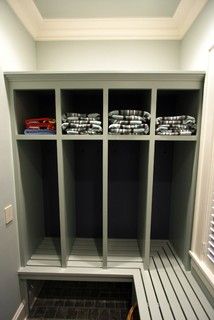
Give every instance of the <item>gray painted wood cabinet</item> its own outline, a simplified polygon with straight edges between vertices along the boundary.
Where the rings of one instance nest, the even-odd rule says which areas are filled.
[[[204,77],[204,73],[63,73],[6,73],[4,78],[8,81],[13,143],[21,265],[30,266],[121,268],[148,268],[152,239],[169,240],[187,270],[189,267],[189,257],[188,252],[190,248],[194,203],[198,153],[200,134],[202,89]],[[108,112],[116,108],[127,109],[142,109],[151,112],[150,131],[149,135],[108,135]],[[103,133],[98,135],[62,135],[61,124],[61,117],[64,112],[100,112],[103,122]],[[157,116],[186,114],[194,116],[197,122],[197,134],[190,136],[165,136],[155,135],[155,120]],[[24,135],[24,119],[29,118],[48,116],[56,119],[57,130],[55,135]]]

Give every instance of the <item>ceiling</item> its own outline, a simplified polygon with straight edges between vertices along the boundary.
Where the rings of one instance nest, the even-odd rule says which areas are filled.
[[[176,10],[180,1],[181,0],[112,0],[33,0],[42,17],[50,19],[63,18],[98,18],[133,17],[172,17]]]
[[[6,0],[27,29],[36,41],[79,40],[178,40],[182,39],[185,34],[201,11],[208,0],[106,0]]]

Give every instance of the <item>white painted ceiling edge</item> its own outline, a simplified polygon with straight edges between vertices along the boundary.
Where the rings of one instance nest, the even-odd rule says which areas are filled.
[[[8,3],[33,37],[37,41],[75,40],[178,40],[182,39],[185,34],[208,0],[181,0],[173,16],[171,17],[147,18],[112,18],[56,19],[46,19],[42,17],[33,0],[7,0]]]

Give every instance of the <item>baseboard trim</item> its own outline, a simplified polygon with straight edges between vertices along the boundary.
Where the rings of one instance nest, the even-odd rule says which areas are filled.
[[[22,301],[12,319],[13,320],[26,320],[27,316],[26,311],[26,305],[25,301]]]
[[[194,254],[191,254],[192,259],[191,260],[191,272],[194,277],[198,283],[208,300],[214,309],[214,302],[213,298],[214,294],[214,289],[213,284],[206,273],[200,265],[196,259],[194,259]]]

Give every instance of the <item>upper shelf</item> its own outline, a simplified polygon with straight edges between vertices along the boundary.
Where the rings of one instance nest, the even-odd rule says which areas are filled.
[[[156,117],[169,116],[188,115],[195,118],[198,132],[200,128],[201,112],[200,104],[201,100],[200,83],[196,81],[188,86],[188,77],[185,78],[186,84],[186,89],[181,89],[179,85],[177,90],[173,87],[168,89],[162,88],[157,89],[151,82],[151,87],[140,88],[138,82],[134,88],[134,82],[130,82],[130,88],[122,88],[120,82],[109,83],[109,87],[104,87],[100,89],[90,87],[90,82],[87,89],[87,82],[81,83],[79,88],[73,89],[63,83],[55,89],[41,89],[44,85],[40,84],[40,89],[25,89],[27,85],[22,84],[13,89],[14,97],[14,109],[12,113],[14,116],[14,131],[16,140],[53,140],[57,139],[72,140],[100,140],[104,139],[113,140],[146,140],[153,139],[161,141],[197,141],[197,135],[169,136],[163,136],[155,135],[155,121]],[[114,122],[107,118],[110,111],[117,110],[128,110],[140,110],[145,111],[151,114],[151,121],[146,119],[146,123],[150,128],[148,134],[141,134],[137,135],[133,134],[116,134],[112,132],[108,134],[110,124]],[[56,119],[56,134],[49,135],[24,135],[24,120],[30,118],[39,118],[42,117],[47,117]],[[91,132],[95,135],[85,133],[79,135],[72,131],[78,125],[80,130],[85,118],[91,113],[95,114],[99,114],[100,125],[103,130]],[[69,114],[78,114],[82,115],[72,123],[71,130],[71,134],[66,134],[66,131],[61,128],[63,114]],[[160,74],[168,80],[174,75],[174,84],[177,75],[171,73],[167,74]],[[197,74],[193,73],[188,76],[193,77],[202,77],[202,74]],[[137,77],[141,75],[144,79],[144,74],[129,74]],[[100,76],[101,74],[92,74],[92,78],[95,76]],[[148,74],[150,79],[155,74]],[[118,83],[119,88],[115,88],[115,83]],[[131,133],[136,129],[130,128]],[[98,81],[97,88],[101,84]],[[161,81],[160,86],[164,86]],[[130,126],[137,125],[132,123]],[[120,73],[115,75],[121,76]],[[56,87],[53,84],[52,88]]]
[[[57,140],[58,138],[63,141],[65,140],[72,141],[84,140],[101,141],[106,139],[101,135],[60,135],[62,136],[54,135],[26,135],[22,134],[24,135],[16,135],[15,138],[17,141],[22,140],[30,140],[34,141],[41,140]],[[107,140],[110,141],[148,141],[152,140],[151,135],[108,135]],[[198,138],[197,135],[193,136],[159,136],[157,135],[153,137],[155,141],[197,141]]]

